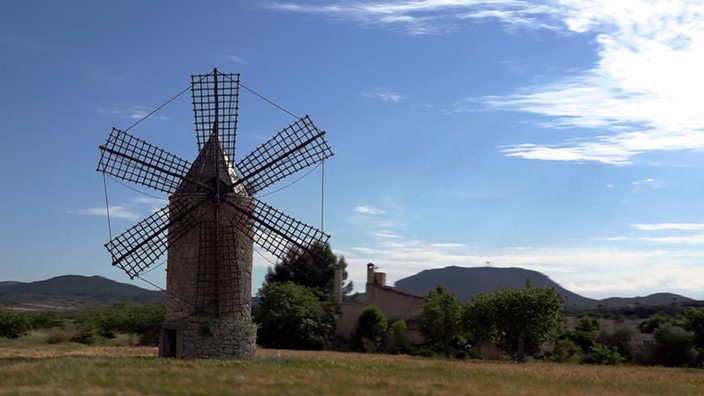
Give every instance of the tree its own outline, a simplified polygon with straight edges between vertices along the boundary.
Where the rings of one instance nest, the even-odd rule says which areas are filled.
[[[592,318],[588,316],[583,316],[578,322],[575,326],[575,330],[589,333],[594,334],[599,330],[599,324],[597,320]]]
[[[609,333],[603,332],[599,334],[596,340],[599,343],[611,347],[616,348],[617,351],[625,360],[630,361],[635,357],[633,338],[636,332],[634,328],[624,327],[615,330],[613,333]]]
[[[547,339],[548,335],[557,330],[562,322],[561,313],[562,298],[554,288],[535,288],[528,284],[522,289],[504,289],[474,297],[465,310],[465,323],[475,337],[493,342],[499,345],[514,356],[518,362],[524,362],[526,353],[535,353],[539,352],[541,344]]]
[[[653,332],[658,347],[657,352],[657,356],[661,364],[670,367],[678,367],[695,364],[696,360],[696,353],[693,347],[694,334],[685,330],[684,328],[667,323],[661,325]]]
[[[672,323],[673,320],[671,316],[666,315],[662,314],[654,314],[649,317],[645,320],[638,324],[637,329],[643,333],[652,333],[662,325],[668,323]]]
[[[8,338],[13,339],[27,334],[31,329],[31,321],[28,315],[24,313],[0,308],[0,338]]]
[[[452,354],[452,349],[451,344],[454,338],[459,335],[461,328],[462,306],[453,293],[448,290],[443,286],[439,286],[434,290],[429,291],[424,297],[420,310],[416,318],[419,327],[419,331],[427,342],[441,348],[448,359]]]
[[[403,320],[397,320],[390,325],[389,331],[394,348],[395,351],[398,352],[403,351],[407,349],[407,330],[408,330],[406,322]]]
[[[388,323],[386,317],[379,307],[373,305],[365,308],[358,317],[355,329],[353,335],[353,347],[357,350],[368,352],[372,352],[378,350],[384,346],[385,342]]]
[[[335,268],[339,265],[343,271],[343,281],[347,279],[346,264],[344,257],[334,255],[329,244],[316,243],[302,253],[299,248],[294,248],[289,251],[284,259],[268,269],[265,279],[264,286],[271,283],[289,281],[313,289],[320,300],[330,300],[333,292]],[[353,289],[353,282],[349,282],[341,288],[343,295],[349,295]]]
[[[622,355],[618,352],[617,348],[601,344],[594,344],[591,348],[588,354],[582,362],[583,364],[606,365],[619,365],[623,363],[624,359]]]
[[[260,290],[261,306],[255,317],[255,321],[259,324],[258,337],[258,343],[264,347],[291,349],[321,349],[334,328],[334,317],[322,308],[314,291],[310,288],[288,281],[281,283],[269,283]]]
[[[700,369],[704,363],[704,310],[692,308],[686,308],[684,312],[684,320],[683,327],[694,334],[693,343],[697,350],[698,355],[697,360],[697,365]]]

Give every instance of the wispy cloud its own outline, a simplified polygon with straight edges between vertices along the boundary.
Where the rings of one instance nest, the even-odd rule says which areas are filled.
[[[141,218],[140,214],[133,211],[128,207],[120,205],[115,205],[110,207],[109,213],[110,217],[129,220],[138,220]],[[79,215],[90,216],[107,217],[108,213],[105,207],[92,207],[90,208],[74,209],[66,210],[65,213]]]
[[[632,224],[631,227],[638,230],[651,231],[674,230],[695,231],[700,230],[704,230],[704,224],[698,223],[658,223],[656,224]]]
[[[163,199],[148,197],[138,197],[119,204],[109,206],[109,216],[112,218],[130,220],[134,221],[139,220],[165,206],[169,202]],[[106,207],[95,207],[65,210],[66,213],[71,214],[87,216],[93,216],[104,217],[108,216],[108,211]]]
[[[267,4],[269,8],[281,11],[321,15],[338,20],[348,20],[363,24],[398,30],[414,35],[434,34],[455,30],[466,20],[492,18],[511,26],[520,26],[530,28],[540,28],[552,27],[556,21],[552,18],[551,8],[531,1],[509,0],[403,0],[396,1],[383,0],[371,0],[367,1],[359,1],[339,2],[333,5],[323,4],[280,2]]]
[[[130,119],[134,120],[138,120],[143,118],[147,116],[154,109],[147,109],[143,107],[138,106],[128,110],[124,110],[108,109],[101,108],[97,110],[97,113],[101,115],[107,115],[124,116]],[[167,116],[156,114],[152,114],[150,117],[151,118],[164,121],[170,120]]]
[[[366,205],[360,205],[362,206],[357,206],[352,209],[355,213],[370,215],[376,215],[385,214],[388,212],[384,210],[374,206]]]
[[[638,294],[671,291],[697,298],[704,297],[699,283],[691,277],[704,275],[704,268],[700,264],[704,259],[704,223],[642,223],[630,225],[632,232],[624,236],[586,239],[582,241],[556,241],[555,245],[481,248],[455,240],[426,240],[410,234],[405,225],[408,215],[396,205],[385,209],[366,205],[353,208],[349,225],[365,236],[361,242],[346,246],[335,246],[336,253],[344,255],[351,278],[360,289],[366,278],[366,264],[372,262],[386,272],[390,284],[426,269],[453,266],[474,267],[488,265],[499,267],[519,267],[542,272],[569,290],[594,298],[617,296],[634,296]]]
[[[243,64],[247,64],[248,62],[247,60],[241,57],[234,55],[228,55],[227,58],[235,62],[236,63]]]
[[[703,297],[700,282],[692,278],[704,276],[704,268],[698,264],[704,259],[704,249],[682,250],[672,250],[651,247],[633,249],[581,246],[565,247],[547,246],[537,247],[505,248],[477,251],[468,245],[457,243],[435,243],[407,238],[400,235],[392,240],[378,239],[369,245],[348,247],[340,250],[349,264],[348,270],[356,285],[364,285],[366,263],[372,262],[386,272],[390,283],[427,269],[454,265],[468,267],[484,266],[488,263],[496,267],[519,267],[542,272],[567,289],[588,297],[599,298],[618,296],[632,296],[667,291],[675,292],[696,298]]]
[[[653,151],[704,150],[704,113],[700,108],[704,83],[700,75],[704,67],[704,3],[687,1],[657,2],[645,0],[616,1],[606,0],[547,0],[538,2],[517,0],[369,0],[329,4],[306,2],[276,2],[266,5],[271,9],[287,12],[315,14],[330,18],[403,31],[412,34],[432,34],[455,31],[464,23],[471,21],[496,20],[512,29],[547,29],[568,34],[582,34],[595,39],[597,60],[595,66],[558,77],[546,84],[523,87],[511,95],[470,98],[467,104],[481,102],[487,108],[531,113],[542,116],[541,126],[553,129],[573,128],[577,134],[586,129],[583,138],[556,143],[525,142],[501,148],[506,155],[528,159],[563,161],[590,161],[616,165],[632,164],[639,155]],[[376,96],[394,101],[395,96]]]
[[[373,88],[362,93],[361,95],[364,97],[379,99],[383,101],[398,103],[405,99],[405,96],[402,95],[387,89],[377,88]]]
[[[595,67],[564,77],[546,85],[527,87],[512,95],[500,97],[485,97],[485,102],[490,108],[519,111],[537,114],[545,117],[544,126],[554,128],[580,128],[600,131],[600,136],[554,144],[525,143],[503,149],[507,155],[531,159],[570,161],[593,161],[620,165],[632,163],[639,154],[652,151],[696,150],[704,148],[704,113],[699,109],[704,82],[700,77],[704,62],[704,5],[685,2],[672,2],[664,3],[634,0],[626,2],[589,1],[562,1],[563,8],[556,8],[569,30],[576,33],[586,33],[596,36],[599,60]]]

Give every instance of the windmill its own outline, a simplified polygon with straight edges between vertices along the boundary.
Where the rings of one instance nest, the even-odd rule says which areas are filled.
[[[112,258],[112,265],[123,269],[130,278],[138,277],[167,252],[166,313],[160,336],[159,356],[183,358],[229,358],[252,359],[255,353],[256,327],[251,318],[251,279],[254,242],[280,259],[292,251],[303,251],[316,243],[326,243],[330,235],[297,220],[254,198],[255,194],[292,174],[333,156],[322,131],[318,130],[308,116],[300,118],[238,161],[234,161],[239,104],[239,74],[224,74],[215,69],[211,73],[190,76],[198,155],[192,163],[114,127],[105,142],[100,148],[101,156],[97,170],[108,176],[147,187],[169,195],[168,205],[110,240],[105,246]]]

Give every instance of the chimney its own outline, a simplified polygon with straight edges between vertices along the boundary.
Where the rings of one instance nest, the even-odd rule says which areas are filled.
[[[374,284],[375,279],[374,278],[374,273],[375,265],[372,263],[368,263],[367,266],[367,284]]]

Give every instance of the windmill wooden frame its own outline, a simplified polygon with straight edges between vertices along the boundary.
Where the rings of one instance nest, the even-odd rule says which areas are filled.
[[[198,157],[191,163],[124,131],[113,129],[104,145],[100,145],[101,155],[97,170],[111,177],[148,187],[169,195],[169,204],[105,244],[114,265],[122,269],[132,278],[138,277],[168,251],[166,313],[160,338],[159,355],[166,357],[193,358],[231,358],[252,359],[255,353],[256,327],[251,318],[251,285],[253,242],[280,258],[295,249],[303,251],[316,243],[326,243],[330,236],[315,227],[303,223],[254,198],[255,194],[294,173],[320,162],[333,155],[325,139],[325,132],[318,130],[308,116],[300,118],[239,161],[235,161],[236,136],[239,113],[239,74],[223,74],[216,69],[210,73],[191,76],[191,88]]]

